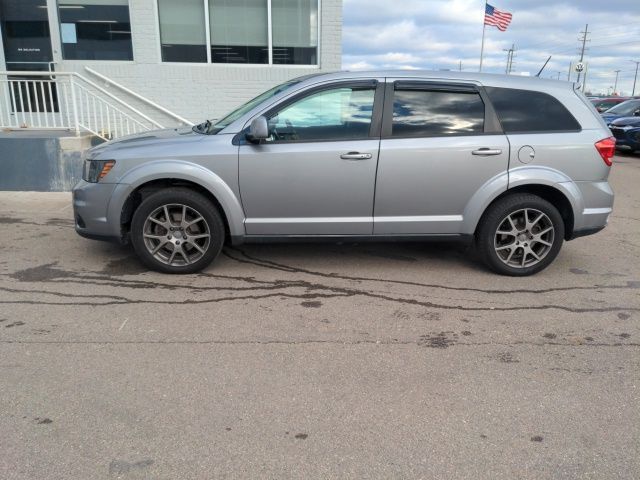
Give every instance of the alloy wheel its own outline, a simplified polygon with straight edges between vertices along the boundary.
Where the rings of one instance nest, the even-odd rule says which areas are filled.
[[[165,265],[176,266],[183,266],[192,264],[202,258],[208,250],[211,240],[211,231],[205,219],[195,208],[182,204],[166,204],[155,209],[146,218],[143,228],[143,239],[145,247],[154,258]]]
[[[515,211],[506,216],[499,224],[495,234],[494,243],[494,249],[499,259],[508,266],[516,268],[526,268],[538,264],[547,256],[553,245],[555,237],[555,229],[549,216],[539,210],[530,208],[523,208]]]

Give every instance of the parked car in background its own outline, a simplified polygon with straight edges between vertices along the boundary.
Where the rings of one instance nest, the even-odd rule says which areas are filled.
[[[616,149],[629,152],[640,151],[640,116],[636,116],[634,117],[623,117],[612,121],[609,126],[610,129],[616,139]]]
[[[382,71],[320,74],[297,78],[262,94],[215,123],[208,120],[190,129],[170,129],[123,137],[87,151],[83,178],[72,191],[76,231],[85,237],[131,242],[140,259],[150,268],[169,273],[192,273],[203,269],[217,257],[226,241],[233,244],[282,240],[366,240],[467,239],[474,242],[484,263],[498,273],[523,277],[540,271],[552,263],[564,241],[603,230],[612,210],[614,196],[608,180],[616,140],[584,95],[569,82],[523,77],[452,72]]]
[[[640,99],[630,99],[617,105],[604,112],[601,114],[605,122],[609,125],[613,121],[619,118],[626,117],[640,116]]]
[[[606,97],[604,98],[593,98],[590,100],[594,105],[597,111],[601,113],[629,99],[626,97]]]

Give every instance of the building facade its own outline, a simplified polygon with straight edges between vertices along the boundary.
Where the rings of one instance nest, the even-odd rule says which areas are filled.
[[[87,71],[86,66],[142,96],[193,122],[209,118],[218,118],[238,105],[270,87],[294,77],[318,72],[340,70],[341,63],[342,0],[0,0],[0,70],[76,72],[106,86],[110,84]]]

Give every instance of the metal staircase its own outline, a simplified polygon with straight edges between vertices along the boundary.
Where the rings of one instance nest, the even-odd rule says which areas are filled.
[[[87,132],[106,140],[117,138],[122,136],[175,125],[192,125],[189,121],[117,83],[99,73],[87,68],[88,72],[122,91],[122,99],[101,86],[76,72],[54,72],[0,71],[0,129],[17,129],[72,130],[77,134]],[[149,112],[157,111],[173,119],[174,125],[164,125],[149,115],[132,106],[131,101],[126,101],[130,97],[135,97],[138,103],[144,103]]]

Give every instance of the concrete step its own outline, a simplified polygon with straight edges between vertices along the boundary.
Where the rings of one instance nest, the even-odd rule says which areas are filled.
[[[99,138],[92,135],[77,135],[73,132],[60,130],[2,130],[0,134],[0,165],[2,169],[0,176],[0,190],[15,191],[70,191],[73,186],[82,177],[82,163],[81,156],[83,151],[103,141]]]

